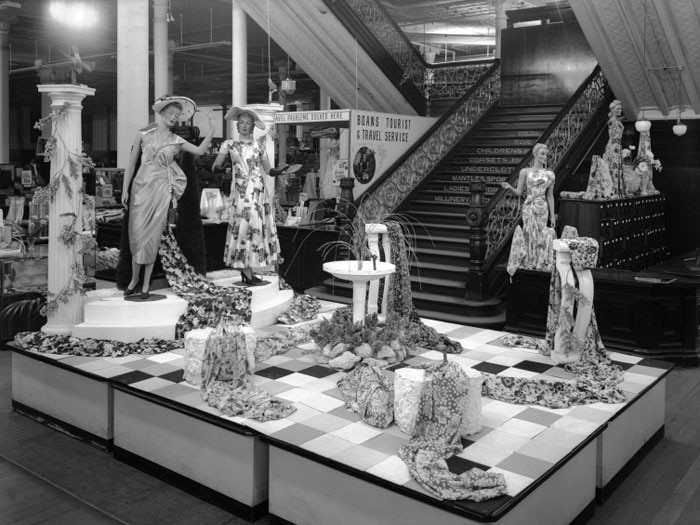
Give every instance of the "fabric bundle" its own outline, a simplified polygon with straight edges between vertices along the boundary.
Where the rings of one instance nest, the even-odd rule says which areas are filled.
[[[365,363],[360,363],[350,372],[338,381],[337,385],[344,398],[347,407],[360,415],[363,421],[370,425],[380,428],[387,428],[393,421],[394,392],[393,386],[378,367]]]
[[[261,421],[285,418],[297,409],[290,404],[271,397],[269,393],[254,387],[249,379],[254,371],[254,361],[255,339],[252,328],[225,322],[220,324],[207,340],[202,370],[202,398],[211,406],[228,416],[238,416]]]
[[[252,295],[250,289],[246,287],[227,287],[216,285],[204,276],[196,272],[193,267],[189,265],[176,240],[172,228],[168,227],[164,232],[161,241],[159,252],[168,283],[176,294],[188,302],[187,310],[178,321],[176,328],[176,337],[181,339],[188,330],[209,327],[216,327],[221,321],[237,324],[249,324],[251,317],[250,303]]]
[[[506,494],[505,478],[502,474],[485,472],[477,468],[473,468],[461,474],[455,474],[449,470],[446,460],[462,450],[460,435],[470,384],[469,378],[458,364],[450,362],[440,362],[421,365],[425,370],[425,378],[421,392],[419,407],[414,429],[410,443],[401,447],[398,455],[407,465],[411,476],[432,494],[441,499],[482,501]]]
[[[552,408],[563,408],[578,404],[585,404],[598,402],[611,403],[621,403],[627,401],[627,395],[618,387],[625,377],[621,367],[612,363],[607,354],[598,329],[595,313],[593,310],[585,339],[577,342],[581,352],[581,357],[577,362],[565,365],[564,369],[576,377],[573,381],[555,381],[499,376],[488,374],[483,387],[483,395],[511,403],[528,404],[536,404]],[[563,322],[569,323],[572,321],[561,315],[561,300],[563,291],[560,274],[555,267],[551,273],[546,335],[545,340],[530,338],[523,336],[505,336],[501,342],[506,346],[520,346],[535,349],[544,355],[550,355],[554,347],[555,334]],[[593,244],[579,237],[575,228],[568,226],[562,231],[562,239],[569,239],[568,244],[571,254],[571,264],[574,271],[595,267],[597,252]]]
[[[209,337],[214,330],[213,328],[206,328],[192,330],[186,333],[184,339],[185,358],[184,375],[184,380],[195,386],[200,386],[202,382],[202,367],[205,355],[206,347],[206,343]]]
[[[463,439],[469,436],[480,432],[483,426],[482,405],[481,397],[482,387],[485,377],[482,373],[471,368],[462,368],[466,376],[468,385],[466,395],[463,401],[462,416],[459,433]]]
[[[411,324],[418,328],[419,336],[417,343],[420,347],[449,353],[461,353],[463,349],[460,343],[450,339],[446,336],[438,333],[435,329],[424,324],[420,318],[413,303],[410,274],[410,263],[408,257],[408,248],[399,223],[387,220],[386,225],[391,247],[392,262],[395,266],[395,271],[391,278],[387,304],[387,310],[386,314],[395,313],[404,318]]]
[[[394,391],[395,395],[394,408],[394,418],[397,425],[405,434],[412,435],[414,429],[420,403],[421,393],[425,379],[425,370],[411,367],[406,367],[395,370]]]

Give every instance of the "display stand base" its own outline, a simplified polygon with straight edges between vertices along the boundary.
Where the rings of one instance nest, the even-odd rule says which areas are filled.
[[[409,523],[452,525],[483,523],[485,515],[460,509],[454,502],[436,500],[429,497],[408,493],[404,494],[382,487],[370,479],[364,479],[328,466],[317,460],[304,457],[303,452],[297,453],[270,445],[270,514],[283,523],[354,525],[361,523],[381,523],[385,525],[402,525]],[[497,509],[488,500],[479,505],[484,509],[494,510],[487,520],[501,525],[518,525],[532,523],[571,523],[581,515],[590,514],[595,495],[594,489],[596,446],[593,439],[573,455],[551,476],[521,499],[502,502]]]
[[[151,294],[150,300],[140,300],[138,295],[124,297],[123,292],[114,288],[96,290],[88,294],[88,301],[84,308],[84,322],[73,327],[72,335],[76,337],[129,342],[135,342],[143,338],[174,339],[177,322],[187,309],[187,302],[176,296],[172,290],[168,288]],[[265,284],[251,287],[251,327],[260,328],[275,324],[278,316],[288,309],[295,294],[292,289],[280,290],[278,276],[265,276]],[[238,271],[228,270],[220,270],[207,275],[216,285],[237,287],[235,282],[240,282],[240,275]]]
[[[112,446],[113,432],[113,413],[112,392],[109,384],[104,377],[98,377],[71,367],[84,358],[65,356],[56,356],[46,357],[45,355],[16,349],[11,342],[12,356],[12,401],[14,410],[105,450],[109,450]]]
[[[114,452],[115,458],[153,475],[249,521],[254,521],[267,513],[268,473],[268,448],[254,432],[219,418],[208,416],[172,402],[167,403],[142,391],[131,390],[128,386],[116,385],[114,393]]]
[[[610,351],[609,358],[625,370],[621,389],[628,394],[628,402],[611,405],[600,403],[553,410],[533,405],[519,405],[483,398],[483,431],[463,441],[465,449],[447,463],[454,472],[463,472],[474,466],[506,476],[507,495],[480,503],[439,501],[411,479],[406,466],[397,455],[399,447],[410,439],[394,425],[382,430],[367,425],[345,407],[336,382],[345,374],[316,363],[307,344],[257,363],[252,383],[298,408],[290,417],[262,423],[244,418],[224,416],[201,400],[201,390],[183,381],[184,349],[155,355],[137,355],[115,358],[51,356],[13,349],[13,401],[23,414],[32,411],[51,416],[45,423],[63,422],[114,445],[115,457],[162,478],[249,520],[258,518],[268,502],[273,521],[325,525],[351,523],[568,523],[591,514],[591,501],[604,499],[662,434],[665,422],[665,381],[672,364]],[[499,340],[505,333],[428,320],[427,324],[461,343],[465,352],[447,357],[462,366],[489,373],[553,379],[567,376],[563,368],[554,366],[549,357],[521,349],[504,347]],[[443,359],[442,352],[425,351],[404,364]],[[283,325],[265,328],[277,333]],[[384,371],[392,379],[394,366]],[[322,309],[321,317],[333,312]],[[109,430],[102,432],[95,421]]]

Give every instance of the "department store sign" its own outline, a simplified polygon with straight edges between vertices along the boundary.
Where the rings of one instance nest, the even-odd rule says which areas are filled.
[[[282,112],[275,114],[275,124],[309,125],[333,122],[349,122],[350,118],[350,109],[346,110],[329,110],[309,111],[287,112]]]

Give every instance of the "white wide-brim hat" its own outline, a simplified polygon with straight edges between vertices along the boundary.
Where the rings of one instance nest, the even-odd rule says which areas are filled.
[[[180,103],[182,110],[179,121],[186,121],[192,118],[196,110],[196,104],[192,99],[182,96],[172,96],[166,95],[156,100],[152,107],[153,111],[156,113],[160,113],[164,107],[172,103]]]
[[[249,115],[253,119],[255,126],[264,131],[266,127],[264,123],[255,112],[249,109],[238,107],[233,107],[229,109],[224,118],[228,120],[238,120],[240,116],[245,114]]]

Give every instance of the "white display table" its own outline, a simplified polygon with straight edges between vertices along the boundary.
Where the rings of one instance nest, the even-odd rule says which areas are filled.
[[[120,358],[56,358],[14,349],[13,398],[17,406],[26,406],[96,435],[92,422],[101,420],[110,433],[99,434],[113,439],[115,456],[251,520],[269,510],[273,521],[322,525],[350,523],[566,523],[595,512],[594,500],[604,498],[644,451],[663,436],[665,417],[665,383],[671,364],[613,352],[609,356],[626,370],[621,388],[630,396],[626,403],[610,405],[599,403],[560,409],[514,404],[483,398],[483,431],[463,441],[464,451],[447,462],[454,472],[463,472],[474,466],[505,475],[508,495],[481,503],[439,501],[412,480],[397,451],[409,438],[394,425],[384,430],[365,425],[358,415],[346,409],[336,383],[345,374],[316,363],[306,344],[256,364],[255,385],[298,408],[290,417],[263,423],[238,417],[224,417],[202,400],[199,389],[183,381],[184,351]],[[523,349],[503,347],[498,341],[505,333],[429,320],[428,324],[462,343],[466,351],[449,359],[480,372],[523,377],[566,378],[566,372],[547,357]],[[405,364],[443,359],[441,352],[425,351]],[[104,387],[104,402],[84,384]],[[285,330],[280,325],[261,329],[261,333]],[[83,412],[93,414],[75,422],[73,415]],[[54,396],[66,385],[70,392]],[[332,315],[327,305],[321,316]]]

